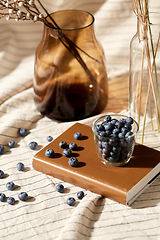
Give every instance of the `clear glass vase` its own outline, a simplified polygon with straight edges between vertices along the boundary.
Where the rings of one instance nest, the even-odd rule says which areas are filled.
[[[44,25],[44,31],[42,39],[36,50],[35,59],[35,71],[33,84],[34,92],[34,98],[38,109],[42,114],[54,119],[57,119],[61,121],[68,121],[82,119],[102,112],[106,106],[108,99],[108,82],[105,59],[104,52],[100,44],[95,37],[94,28],[94,18],[90,13],[77,10],[63,10],[51,14],[52,19],[56,22],[55,28],[48,25]],[[52,22],[52,21],[49,17],[47,21]]]
[[[131,41],[130,48],[130,65],[129,88],[129,107],[130,115],[138,122],[140,130],[138,137],[140,143],[147,145],[151,147],[158,147],[160,144],[159,134],[160,124],[160,46],[159,42],[160,38],[160,13],[149,13],[147,20],[147,22],[143,22],[138,19],[137,22],[137,32]]]

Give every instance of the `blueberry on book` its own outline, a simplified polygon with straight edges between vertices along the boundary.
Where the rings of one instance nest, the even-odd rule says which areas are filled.
[[[54,150],[52,149],[48,149],[45,151],[45,155],[50,158],[52,158],[54,155]]]
[[[61,184],[57,184],[56,187],[56,191],[62,193],[64,192],[64,186]]]
[[[67,157],[71,157],[72,153],[71,149],[66,148],[66,149],[63,150],[63,155]]]
[[[76,132],[74,135],[74,138],[78,140],[81,140],[82,138],[82,134],[80,132]]]
[[[30,145],[28,145],[31,150],[36,150],[38,146],[37,142],[33,141],[28,144]]]
[[[67,142],[65,141],[61,141],[59,144],[60,147],[64,149],[67,148]]]
[[[8,145],[10,148],[14,148],[15,146],[15,141],[10,141],[9,140]]]
[[[74,206],[76,201],[75,202],[75,198],[71,197],[69,197],[66,202],[68,205],[73,206]]]
[[[0,154],[3,154],[5,150],[4,146],[0,145]]]
[[[77,144],[73,142],[69,144],[69,148],[72,150],[76,150],[77,148]]]
[[[4,173],[1,169],[0,171],[0,179],[1,179],[4,177]]]
[[[7,196],[3,193],[0,193],[0,201],[3,202],[5,201],[6,197]]]
[[[26,128],[20,128],[19,130],[19,134],[23,137],[25,137],[27,134],[28,133]]]
[[[82,199],[84,196],[84,192],[83,191],[79,191],[77,194],[78,199]]]
[[[72,167],[76,167],[78,164],[78,159],[75,157],[71,157],[70,159],[69,157],[68,164]]]
[[[10,197],[7,199],[7,203],[11,205],[14,205],[15,201],[16,200],[12,197]]]
[[[20,163],[17,163],[17,170],[19,171],[23,171],[24,169],[24,164],[22,162],[18,162]]]
[[[6,184],[6,188],[9,190],[14,190],[15,186],[15,184],[11,181]]]
[[[18,198],[22,201],[26,201],[28,198],[28,194],[25,192],[21,192],[20,194],[19,192]]]

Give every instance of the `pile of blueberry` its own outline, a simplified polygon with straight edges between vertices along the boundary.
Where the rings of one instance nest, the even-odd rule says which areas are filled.
[[[134,145],[135,140],[134,139],[134,135],[132,131],[132,125],[134,121],[131,117],[128,117],[119,119],[113,118],[109,115],[107,115],[101,123],[97,123],[95,126],[96,135],[96,139],[98,147],[99,154],[103,157],[102,158],[110,162],[114,162],[125,161],[130,156],[130,152],[131,152]]]

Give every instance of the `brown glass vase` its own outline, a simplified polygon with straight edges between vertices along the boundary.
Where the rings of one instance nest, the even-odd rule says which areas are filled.
[[[95,37],[94,28],[94,18],[90,13],[77,10],[63,10],[51,14],[51,19],[48,17],[48,21],[52,23],[53,18],[56,24],[55,28],[50,26],[50,24],[44,26],[44,32],[40,43],[37,48],[35,56],[35,71],[33,84],[34,92],[34,98],[39,111],[50,118],[64,121],[79,120],[102,112],[106,106],[108,98],[108,80],[107,76],[104,52],[100,44]]]

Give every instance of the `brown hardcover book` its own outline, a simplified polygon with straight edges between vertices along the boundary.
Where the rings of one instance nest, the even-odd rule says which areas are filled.
[[[144,190],[159,176],[160,170],[160,152],[151,148],[138,144],[136,144],[133,155],[129,163],[122,167],[114,167],[103,164],[98,157],[97,154],[92,131],[91,127],[80,123],[76,123],[55,139],[35,154],[32,159],[32,165],[34,169],[41,172],[52,176],[78,186],[114,200],[127,205],[131,205]],[[71,167],[68,163],[68,158],[62,155],[63,149],[58,146],[61,141],[66,141],[67,143],[76,142],[78,147],[76,151],[72,151],[73,156],[77,157],[79,163],[77,167]],[[45,157],[45,150],[51,148],[55,151],[54,158]],[[77,132],[81,132],[83,136],[82,140],[76,140],[73,134]]]

